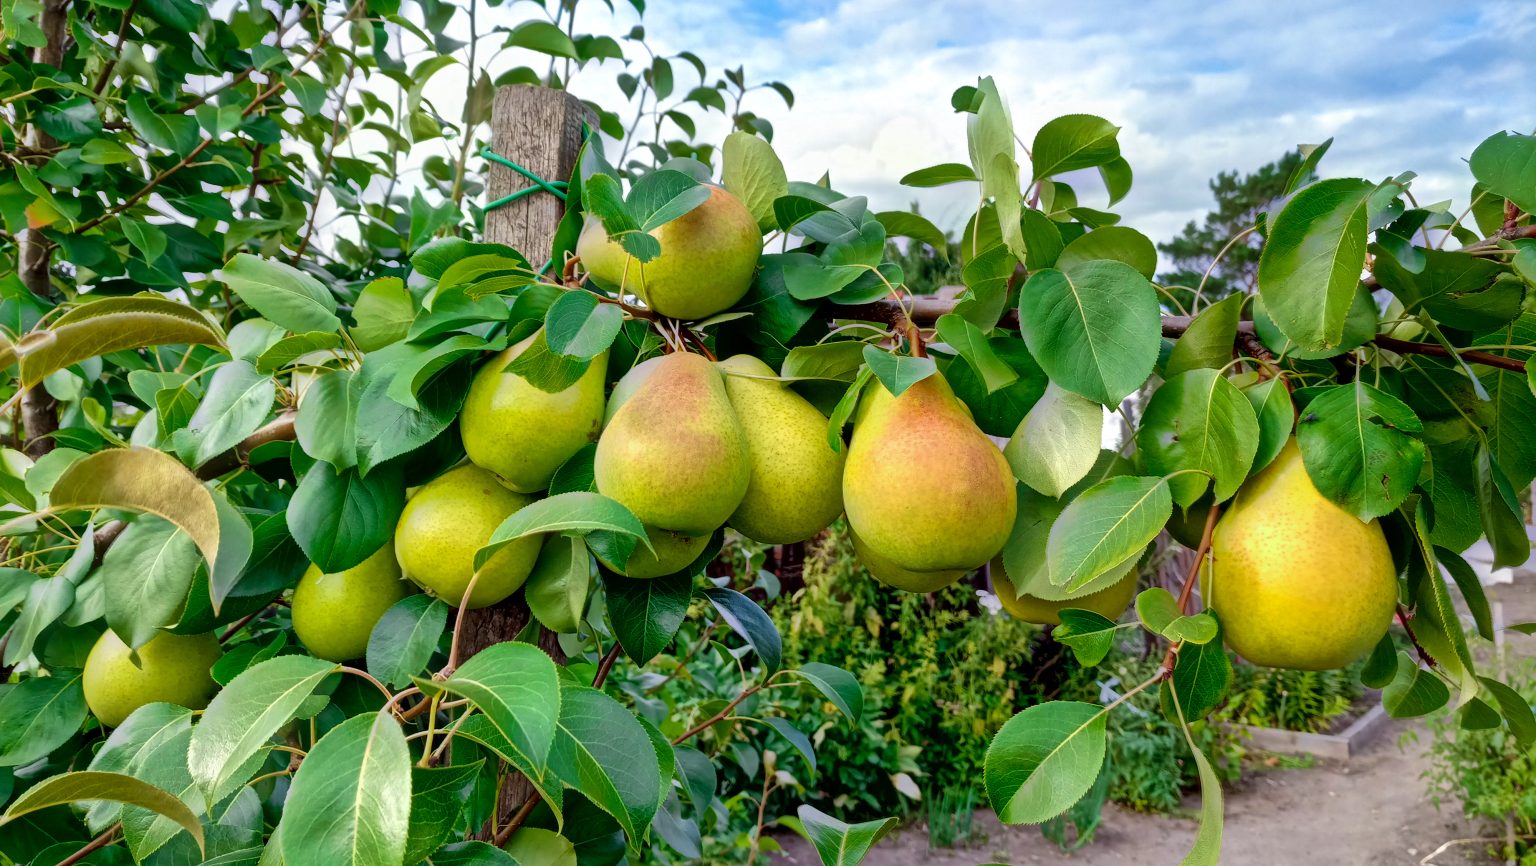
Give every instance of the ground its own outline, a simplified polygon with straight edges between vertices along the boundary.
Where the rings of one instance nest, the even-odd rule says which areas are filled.
[[[1268,769],[1252,772],[1228,792],[1222,866],[1415,866],[1448,840],[1474,837],[1486,832],[1463,821],[1458,804],[1446,803],[1438,810],[1429,802],[1421,775],[1427,766],[1428,733],[1419,721],[1394,721],[1362,753],[1348,762],[1322,763],[1307,769]],[[1002,827],[988,810],[977,812],[976,825],[985,835],[985,842],[970,848],[930,850],[924,827],[908,828],[882,841],[864,862],[869,866],[972,866],[990,862],[1027,866],[1071,863],[1075,866],[1173,866],[1184,858],[1196,828],[1191,817],[1140,815],[1110,806],[1092,844],[1077,852],[1064,855],[1033,827]],[[1536,574],[1524,572],[1515,583],[1488,587],[1489,600],[1500,606],[1504,624],[1536,622]],[[1462,845],[1432,857],[1433,866],[1500,863],[1481,854],[1479,846]],[[785,866],[814,866],[818,861],[808,845],[793,835],[783,839]],[[1536,657],[1536,638],[1509,632],[1507,648],[1512,656]],[[1193,798],[1185,803],[1192,816],[1199,803]]]

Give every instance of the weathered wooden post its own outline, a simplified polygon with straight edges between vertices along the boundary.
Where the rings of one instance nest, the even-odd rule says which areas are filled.
[[[548,181],[563,181],[570,176],[580,151],[583,123],[591,114],[580,100],[568,92],[530,85],[500,87],[494,99],[492,119],[492,150]],[[535,192],[486,213],[484,240],[505,244],[520,251],[537,266],[547,257],[565,205],[557,196]],[[521,592],[491,607],[466,612],[462,644],[467,657],[493,644],[513,639],[529,625],[531,615]],[[513,170],[492,162],[487,169],[486,201],[493,201],[534,184]],[[496,824],[503,825],[533,794],[532,788],[519,776],[502,788]],[[538,645],[563,664],[564,657],[554,633],[541,629]]]

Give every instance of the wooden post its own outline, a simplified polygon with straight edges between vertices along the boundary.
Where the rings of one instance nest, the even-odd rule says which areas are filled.
[[[492,150],[548,181],[566,180],[574,169],[580,148],[582,124],[591,114],[581,101],[567,92],[529,85],[500,87],[494,99],[492,121]],[[533,193],[485,214],[484,240],[514,247],[538,267],[547,258],[565,206],[559,198],[546,193]],[[528,626],[532,617],[521,592],[502,602],[483,609],[467,611],[461,638],[466,657],[497,643],[513,640]],[[486,201],[492,201],[534,184],[499,163],[488,164]],[[503,786],[499,800],[497,825],[503,825],[533,794],[533,788],[519,775]],[[566,661],[555,634],[541,628],[537,644],[559,663]]]

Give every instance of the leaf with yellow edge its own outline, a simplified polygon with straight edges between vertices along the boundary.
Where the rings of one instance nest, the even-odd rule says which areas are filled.
[[[168,344],[188,344],[223,345],[223,336],[218,327],[196,310],[186,305],[158,297],[132,296],[107,298],[78,306],[58,318],[47,329],[26,334],[12,344],[0,345],[0,368],[19,364],[22,386],[32,387],[54,372],[86,359],[119,351]]]
[[[133,447],[102,451],[77,460],[59,477],[50,495],[50,507],[56,511],[67,509],[123,508],[150,513],[168,520],[190,536],[210,565],[217,561],[219,542],[218,512],[212,496],[193,472],[171,456],[153,449]]]
[[[111,801],[142,807],[173,820],[192,835],[202,850],[204,842],[203,827],[197,815],[178,797],[156,786],[125,774],[101,771],[81,771],[62,774],[45,780],[29,789],[14,801],[0,817],[0,826],[29,813],[58,805],[81,802]]]

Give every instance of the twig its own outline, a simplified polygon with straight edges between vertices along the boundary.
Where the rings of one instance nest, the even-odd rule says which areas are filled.
[[[601,661],[591,686],[596,689],[601,689],[622,650],[617,640],[614,645]]]
[[[121,823],[112,826],[65,859],[58,862],[57,866],[74,866],[95,851],[104,847],[112,842],[121,828]]]
[[[1413,630],[1410,623],[1411,616],[1400,602],[1396,607],[1396,615],[1399,622],[1402,626],[1421,660],[1428,666],[1432,668],[1437,666],[1436,662],[1420,643]]]
[[[762,689],[762,685],[755,685],[745,689],[714,716],[700,723],[671,741],[675,747],[731,715],[732,711],[749,697]]]
[[[220,635],[219,642],[223,643],[227,641],[247,625],[262,614],[271,609],[271,605],[266,605],[249,614],[233,624]]]
[[[133,0],[123,14],[121,23],[116,35],[116,42],[111,55],[104,66],[93,88],[94,92],[99,95],[103,92],[120,57],[129,27],[138,6],[138,0]]]

